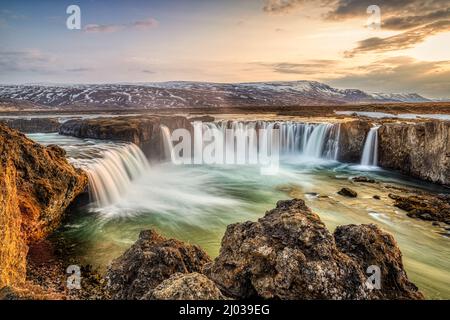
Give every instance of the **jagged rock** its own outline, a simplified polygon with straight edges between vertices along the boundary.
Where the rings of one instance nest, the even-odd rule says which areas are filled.
[[[406,211],[408,216],[412,218],[416,218],[428,221],[436,221],[443,222],[450,225],[450,198],[444,195],[440,196],[441,195],[436,196],[431,194],[411,195],[401,196],[393,194],[389,194],[389,197],[394,200],[394,206]]]
[[[159,300],[223,300],[224,298],[220,291],[214,283],[204,275],[197,273],[192,273],[186,274],[178,273],[171,276],[169,279],[165,280],[154,289],[151,297],[144,297],[144,299],[152,298]]]
[[[131,247],[120,257],[112,262],[108,269],[106,276],[108,283],[108,287],[112,295],[112,299],[139,299],[152,296],[153,289],[157,287],[160,283],[176,273],[184,273],[201,272],[204,265],[210,261],[208,255],[199,247],[195,245],[190,245],[177,240],[164,238],[152,230],[140,232],[139,238],[135,244]]]
[[[225,295],[235,298],[315,299],[372,299],[388,297],[401,298],[422,298],[421,294],[407,279],[401,263],[401,255],[392,238],[373,226],[361,226],[357,229],[351,228],[348,238],[344,237],[346,229],[342,228],[339,234],[340,246],[336,245],[335,240],[317,215],[307,208],[303,200],[296,199],[287,201],[279,201],[276,208],[267,212],[265,216],[257,221],[229,225],[222,240],[222,246],[219,255],[212,264],[205,268],[205,274],[214,281]],[[365,283],[367,279],[366,271],[368,262],[382,267],[395,265],[395,269],[381,269],[389,285],[375,293],[368,288]],[[364,242],[356,236],[357,230],[369,231],[368,239],[373,239],[374,243]],[[350,255],[353,242],[366,254],[362,257]],[[405,286],[397,289],[391,287],[391,278]],[[374,247],[365,248],[365,245]],[[389,250],[384,254],[384,249]]]
[[[446,185],[450,185],[450,121],[426,121],[428,122],[408,123],[389,123],[381,126],[378,132],[379,142],[379,165],[385,168],[399,170],[403,173],[429,181]]]
[[[192,132],[192,126],[189,120],[181,116],[161,116],[144,115],[140,116],[129,116],[106,118],[84,119],[78,119],[66,121],[60,128],[59,133],[65,135],[73,136],[81,138],[91,138],[131,142],[139,146],[148,158],[158,160],[164,158],[164,149],[162,135],[160,129],[161,125],[168,127],[170,131],[177,129],[186,129]]]
[[[77,195],[83,191],[87,184],[87,176],[80,170],[76,169],[66,161],[64,151],[56,146],[46,147],[39,145],[18,132],[0,124],[0,264],[0,288],[6,285],[14,285],[23,283],[25,279],[28,245],[43,238],[58,227],[62,218],[64,211]]]
[[[343,188],[337,193],[343,196],[350,197],[354,198],[357,197],[357,192],[349,188],[345,187]]]
[[[372,294],[371,298],[386,299],[423,299],[423,295],[419,292],[417,287],[411,282],[408,279],[402,263],[402,255],[394,238],[389,234],[382,231],[374,224],[368,225],[349,225],[337,227],[334,233],[336,244],[339,250],[357,261],[361,267],[375,265],[379,267],[381,272],[381,290],[372,290]]]
[[[351,179],[351,180],[355,182],[374,183],[377,182],[373,179],[363,176],[358,176]]]
[[[19,118],[17,119],[8,119],[0,120],[1,123],[3,123],[11,128],[19,131],[25,133],[47,133],[58,132],[61,124],[57,119],[49,118],[37,118],[25,119]]]
[[[339,152],[338,156],[338,160],[344,162],[359,163],[361,158],[365,140],[368,133],[372,125],[369,121],[356,120],[354,121],[350,121],[340,124]]]

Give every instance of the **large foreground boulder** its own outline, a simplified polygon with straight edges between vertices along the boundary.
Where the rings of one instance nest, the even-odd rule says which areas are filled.
[[[374,224],[368,225],[348,225],[337,227],[334,233],[335,242],[339,250],[357,261],[361,267],[376,266],[380,268],[381,290],[372,290],[371,294],[371,298],[386,299],[422,299],[423,297],[416,286],[408,280],[402,261],[402,255],[394,238],[381,230]]]
[[[208,255],[198,246],[186,244],[180,241],[172,239],[167,239],[158,234],[154,230],[142,231],[136,243],[131,247],[120,257],[112,262],[108,269],[106,277],[111,294],[113,299],[152,299],[154,289],[165,280],[169,279],[173,275],[177,273],[186,273],[201,272],[205,264],[211,261]],[[159,295],[169,295],[166,290]],[[177,284],[173,284],[174,278],[169,286],[177,286]]]
[[[407,278],[401,260],[401,254],[393,238],[373,225],[349,226],[338,228],[334,236],[330,233],[317,215],[307,208],[303,200],[278,201],[277,207],[256,222],[248,222],[230,225],[225,234],[219,256],[215,260],[206,270],[206,275],[216,283],[225,295],[235,298],[296,299],[382,299],[386,298],[405,299],[419,299],[423,296]],[[366,284],[368,277],[366,269],[373,264],[381,269],[381,289],[374,289]]]
[[[84,191],[87,184],[87,176],[80,170],[76,169],[66,161],[64,150],[56,146],[45,147],[34,142],[18,132],[0,124],[0,282],[0,288],[7,285],[20,285],[25,281],[26,269],[26,258],[29,244],[42,239],[58,227],[62,218],[64,211],[79,193]]]
[[[197,273],[192,273],[186,274],[178,273],[165,280],[153,290],[152,294],[149,298],[160,300],[223,300],[224,298],[220,291],[214,283],[204,275]]]

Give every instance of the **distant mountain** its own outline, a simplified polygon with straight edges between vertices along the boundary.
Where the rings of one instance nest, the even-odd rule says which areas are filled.
[[[352,104],[394,102],[423,102],[431,101],[415,93],[405,94],[367,93],[357,89],[337,89],[316,81],[263,82],[230,84],[218,83],[194,82],[175,81],[173,82],[125,84],[73,85],[6,85],[0,86],[0,101],[23,101],[35,104],[41,107],[55,109],[63,109],[67,107],[115,109],[138,109],[171,108],[206,107],[211,108],[230,107],[320,105]]]
[[[422,102],[433,101],[425,98],[416,93],[410,93],[406,94],[398,93],[373,93],[370,95],[376,99],[383,100],[390,100],[404,102]]]

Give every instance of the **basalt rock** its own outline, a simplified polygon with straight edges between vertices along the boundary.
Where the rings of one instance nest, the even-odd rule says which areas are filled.
[[[399,196],[395,194],[389,194],[389,197],[394,200],[394,206],[406,211],[408,216],[412,218],[417,218],[422,220],[443,222],[450,225],[450,197],[447,195],[440,195],[424,194]]]
[[[398,170],[411,176],[437,183],[446,185],[450,185],[450,121],[425,121],[427,122],[407,123],[388,123],[380,127],[379,132],[379,165],[383,167]]]
[[[417,287],[411,282],[408,279],[402,263],[402,255],[394,238],[389,234],[382,231],[373,223],[368,225],[349,225],[337,227],[334,233],[334,236],[338,249],[356,261],[361,267],[368,266],[378,266],[381,272],[380,277],[380,290],[372,290],[371,295],[371,299],[424,299],[423,295],[419,292]]]
[[[57,119],[47,118],[38,118],[24,119],[8,119],[0,120],[1,123],[3,123],[11,128],[19,131],[23,133],[49,133],[58,132],[61,125]]]
[[[357,196],[357,192],[349,188],[345,187],[346,188],[342,188],[338,193],[339,194],[346,197],[356,198]]]
[[[377,182],[373,179],[369,178],[365,176],[358,176],[351,179],[351,180],[355,182],[374,183]]]
[[[359,163],[361,158],[365,140],[368,133],[371,127],[371,122],[360,120],[359,120],[345,122],[340,124],[340,130],[339,147],[338,160],[344,162]]]
[[[18,132],[0,124],[0,265],[0,287],[8,285],[20,285],[25,281],[26,269],[26,258],[29,245],[45,237],[59,226],[64,211],[76,196],[84,190],[87,184],[87,176],[80,170],[76,169],[66,161],[64,149],[54,146],[45,147],[34,142]]]
[[[192,273],[186,274],[178,273],[171,276],[169,279],[165,280],[153,290],[151,297],[143,297],[146,298],[150,298],[158,300],[223,300],[224,298],[220,291],[214,283],[204,275],[197,273]]]
[[[171,132],[176,129],[186,129],[192,132],[192,126],[187,118],[180,116],[160,116],[145,115],[141,116],[130,116],[106,118],[84,119],[76,119],[65,122],[61,127],[59,131],[60,134],[73,136],[81,138],[88,138],[120,141],[131,142],[139,146],[149,159],[159,160],[164,158],[164,148],[161,130],[161,125],[168,127]]]
[[[400,252],[391,236],[380,230],[375,225],[349,226],[338,228],[334,236],[330,233],[317,215],[307,208],[303,200],[294,199],[289,201],[279,201],[276,208],[267,212],[265,216],[256,222],[239,223],[228,226],[222,241],[220,253],[213,263],[206,268],[205,274],[214,281],[225,295],[235,298],[296,299],[382,299],[386,298],[405,299],[419,299],[423,297],[415,286],[409,282],[402,265]],[[366,283],[367,279],[366,270],[371,265],[378,265],[381,269],[383,282],[380,290],[376,289],[371,290]],[[353,252],[359,249],[361,253]]]
[[[173,275],[177,273],[186,273],[201,272],[205,264],[210,262],[208,255],[198,246],[186,244],[177,240],[164,238],[152,230],[141,232],[136,243],[131,247],[120,257],[112,262],[107,271],[106,278],[108,282],[107,286],[111,293],[113,299],[151,299],[155,288],[165,280],[169,279]],[[171,285],[177,285],[172,282]],[[161,295],[166,294],[161,292]]]

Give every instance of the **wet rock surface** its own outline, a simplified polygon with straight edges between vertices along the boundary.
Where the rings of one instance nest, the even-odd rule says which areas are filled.
[[[181,116],[161,116],[144,115],[140,116],[128,116],[108,118],[82,119],[69,120],[62,125],[59,131],[60,134],[72,136],[80,138],[88,138],[131,142],[139,146],[149,159],[159,160],[164,158],[164,152],[162,134],[160,129],[161,125],[168,127],[170,131],[177,129],[186,129],[192,132],[192,126],[189,120]]]
[[[355,198],[358,196],[357,192],[349,188],[345,187],[338,191],[338,194],[346,197]]]
[[[1,227],[0,232],[0,288],[7,285],[19,285],[24,283],[26,272],[26,258],[29,245],[43,239],[58,227],[62,218],[64,211],[75,198],[79,194],[84,191],[87,184],[87,176],[80,170],[76,169],[66,161],[64,150],[56,146],[45,147],[34,142],[18,132],[0,124],[0,223]]]
[[[382,299],[386,298],[405,299],[422,299],[422,295],[418,290],[407,278],[402,264],[400,252],[393,238],[373,225],[349,226],[338,228],[334,236],[328,231],[317,215],[307,208],[303,200],[294,199],[287,201],[279,201],[276,208],[267,212],[265,216],[257,221],[229,225],[225,234],[219,256],[205,270],[206,275],[215,282],[224,294],[233,298],[298,299]],[[382,285],[380,290],[370,290],[365,283],[367,279],[366,270],[371,265],[377,265],[381,268]]]
[[[343,162],[358,163],[360,162],[361,157],[364,146],[365,139],[372,125],[370,121],[360,120],[351,121],[345,122],[340,125],[340,132],[339,147],[338,160]]]
[[[425,121],[427,122],[405,123],[389,123],[380,127],[379,132],[379,165],[385,168],[398,170],[411,176],[437,183],[446,185],[450,185],[450,121]]]
[[[370,183],[375,183],[376,181],[374,179],[366,177],[367,176],[358,176],[351,179],[351,180],[355,182]]]
[[[422,220],[442,222],[450,225],[450,195],[435,195],[422,193],[420,194],[413,194],[405,195],[389,194],[389,197],[394,200],[394,206],[406,211],[408,216],[412,218],[417,218]]]
[[[172,239],[167,239],[158,234],[153,230],[149,230],[140,232],[139,238],[136,243],[121,256],[112,262],[108,269],[106,276],[108,283],[108,288],[110,291],[113,299],[139,299],[152,297],[153,291],[161,282],[168,279],[173,275],[177,273],[186,273],[201,272],[205,264],[211,261],[209,257],[199,246],[186,244],[180,241]]]

